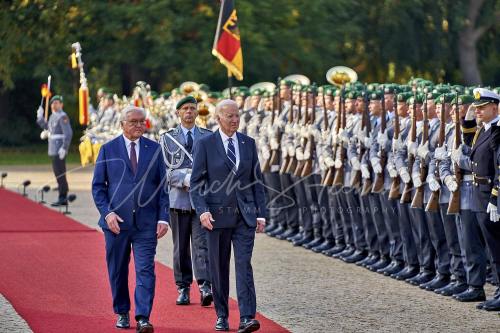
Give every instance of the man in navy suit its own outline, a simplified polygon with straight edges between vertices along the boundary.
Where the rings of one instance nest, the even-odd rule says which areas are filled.
[[[149,321],[154,295],[155,285],[154,259],[158,240],[168,232],[168,215],[169,201],[165,183],[165,167],[159,144],[142,136],[145,130],[146,113],[143,109],[130,106],[122,110],[121,121],[123,134],[102,146],[97,159],[92,184],[92,192],[95,203],[100,213],[99,226],[103,229],[106,246],[106,258],[113,299],[113,308],[118,317],[116,328],[130,328],[129,316],[130,302],[128,284],[128,270],[131,248],[133,248],[136,276],[135,303],[135,318],[137,322],[137,332],[145,333],[153,332],[153,327]]]
[[[214,330],[223,331],[229,330],[228,318],[229,278],[231,250],[233,244],[235,261],[237,294],[240,316],[239,332],[252,332],[260,329],[260,323],[255,319],[256,309],[256,298],[251,261],[256,231],[263,232],[267,213],[264,190],[255,141],[246,135],[236,132],[239,126],[240,117],[237,104],[231,100],[222,100],[216,107],[215,116],[220,129],[199,139],[194,147],[194,158],[190,186],[191,200],[203,226],[208,230],[208,244],[209,262],[217,321]]]

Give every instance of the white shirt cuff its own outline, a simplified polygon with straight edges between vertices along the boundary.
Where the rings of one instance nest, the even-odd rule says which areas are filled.
[[[162,220],[160,220],[156,223],[160,224],[164,224],[169,225],[169,222]]]
[[[108,213],[105,217],[105,221],[107,221],[107,217],[111,215],[112,214],[116,214],[113,212]]]
[[[264,218],[257,218],[257,221],[260,222],[264,223],[265,224],[266,223],[266,219]]]

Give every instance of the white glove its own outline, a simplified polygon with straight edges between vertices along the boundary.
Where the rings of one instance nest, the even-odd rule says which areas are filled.
[[[294,157],[295,155],[295,148],[293,144],[289,144],[287,147],[288,153],[289,156]]]
[[[445,146],[444,145],[441,147],[437,147],[434,152],[434,158],[437,160],[442,161],[448,158],[448,153]]]
[[[270,153],[269,149],[267,149],[267,147],[264,149],[262,149],[262,157],[266,160],[268,160],[269,159],[271,154]]]
[[[362,178],[367,179],[371,178],[370,177],[370,172],[367,165],[365,164],[361,164],[361,168],[360,169],[362,174]]]
[[[468,109],[467,111],[464,119],[467,121],[467,120],[471,120],[475,119],[475,107],[471,104]]]
[[[459,149],[452,149],[451,155],[451,159],[457,164],[459,164],[461,159],[462,159],[463,155],[462,150],[462,145],[461,145],[457,148]]]
[[[387,144],[389,139],[388,138],[387,129],[383,132],[379,132],[377,135],[377,141],[379,145],[383,148],[385,148]]]
[[[51,133],[47,130],[43,130],[40,134],[40,138],[43,140],[45,140],[49,138],[50,134]]]
[[[416,142],[408,141],[407,145],[408,153],[414,156],[416,156],[418,146]]]
[[[448,188],[450,192],[455,192],[458,188],[458,184],[454,178],[454,177],[449,175],[445,177],[444,182],[447,187]]]
[[[297,147],[295,153],[297,160],[301,161],[304,160],[304,154],[302,150],[302,147],[298,147],[298,149]]]
[[[335,163],[335,162],[332,157],[328,156],[326,158],[325,156],[324,162],[325,160],[325,165],[328,167],[334,167]]]
[[[364,137],[363,142],[365,147],[369,148],[370,146],[371,148],[372,143],[372,139],[368,136],[366,137]]]
[[[341,168],[343,164],[341,160],[337,158],[336,160],[335,158],[335,162],[334,164],[336,169],[340,169]]]
[[[183,183],[184,186],[189,188],[190,187],[190,183],[191,173],[187,173],[184,178]]]
[[[414,186],[418,188],[418,187],[422,186],[422,182],[421,180],[420,173],[416,172],[414,174],[413,172],[411,179],[412,177],[413,184]]]
[[[398,174],[394,164],[392,163],[387,163],[387,170],[389,174],[390,177],[393,178],[397,177]]]
[[[409,183],[411,181],[411,177],[409,173],[407,168],[406,167],[402,167],[399,171],[400,176],[404,183]]]
[[[374,173],[379,174],[382,172],[382,167],[379,159],[377,158],[371,158],[370,160]]]
[[[63,160],[65,158],[66,154],[67,153],[65,149],[61,147],[58,151],[59,159]]]
[[[361,165],[359,159],[357,157],[353,157],[355,158],[350,159],[350,162],[353,170],[359,170],[361,169]]]
[[[497,222],[500,220],[500,216],[497,209],[497,206],[489,202],[487,207],[486,212],[490,214],[490,220],[493,222]]]
[[[332,134],[332,144],[335,145],[337,144],[338,140],[338,136],[334,131]]]
[[[404,147],[403,144],[402,139],[401,141],[401,136],[397,137],[399,138],[393,140],[392,143],[392,149],[394,152],[398,151]]]
[[[279,144],[277,139],[274,137],[272,138],[271,138],[270,142],[270,146],[271,150],[277,150],[279,148]]]
[[[37,116],[37,119],[39,119],[43,118],[44,113],[44,109],[40,106],[39,106],[36,112]]]
[[[424,160],[426,159],[428,154],[429,154],[429,142],[427,141],[424,145],[420,145],[417,149],[417,154],[420,158]]]
[[[438,191],[440,188],[441,187],[439,183],[436,179],[436,178],[433,174],[429,174],[426,179],[426,181],[428,184],[431,191],[434,192]]]

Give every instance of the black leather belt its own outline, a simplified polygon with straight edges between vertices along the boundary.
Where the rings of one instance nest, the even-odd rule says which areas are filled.
[[[488,185],[492,183],[491,178],[489,177],[485,177],[479,176],[473,173],[473,184],[477,186],[478,185]]]

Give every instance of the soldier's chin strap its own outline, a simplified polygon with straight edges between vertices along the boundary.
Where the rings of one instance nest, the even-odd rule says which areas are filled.
[[[168,147],[167,143],[165,141],[165,137],[167,137],[173,141],[186,155],[191,161],[192,162],[193,162],[193,158],[191,154],[186,150],[184,146],[173,137],[167,132],[164,133],[163,143],[165,147]],[[167,166],[172,165],[168,160],[165,154],[165,149],[161,149],[163,154],[164,160]]]

